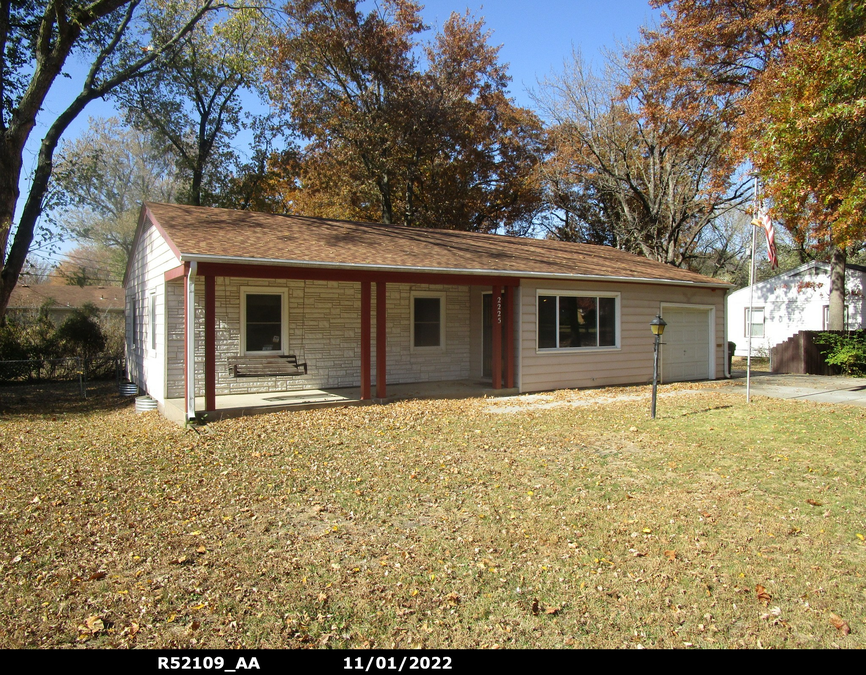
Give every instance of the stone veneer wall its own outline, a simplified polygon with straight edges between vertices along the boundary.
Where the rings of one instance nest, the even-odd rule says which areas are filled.
[[[218,277],[216,281],[216,395],[287,391],[360,386],[360,283],[250,279]],[[389,384],[466,379],[470,372],[470,296],[468,286],[387,284],[387,371]],[[288,293],[288,353],[293,353],[308,364],[309,375],[300,377],[232,377],[227,359],[240,354],[241,328],[241,287],[286,289]],[[445,293],[445,345],[443,350],[411,351],[411,299],[413,291]],[[177,295],[169,291],[169,338],[168,397],[183,397],[183,291],[180,283]],[[196,396],[204,396],[204,278],[196,280]],[[374,284],[372,295],[372,378],[375,385],[376,365],[375,313],[376,293]]]

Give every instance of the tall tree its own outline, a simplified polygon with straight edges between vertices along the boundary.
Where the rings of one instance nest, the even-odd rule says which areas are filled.
[[[498,60],[498,49],[490,46],[482,23],[463,15],[452,15],[434,41],[423,48],[427,68],[421,71],[417,57],[421,46],[418,36],[425,30],[417,4],[408,0],[386,0],[368,14],[362,14],[355,0],[296,0],[288,4],[289,29],[281,39],[271,74],[277,94],[299,134],[307,141],[296,185],[289,185],[295,208],[320,215],[377,220],[387,223],[484,231],[515,228],[533,214],[539,195],[532,181],[540,123],[531,112],[516,107],[507,95],[508,76]]]
[[[235,155],[231,142],[243,125],[243,95],[250,95],[260,81],[257,75],[258,65],[264,60],[265,22],[257,9],[243,8],[224,16],[211,15],[211,20],[201,21],[183,37],[178,47],[166,60],[161,68],[127,83],[118,89],[118,97],[133,125],[162,139],[171,151],[184,178],[185,186],[179,197],[182,202],[194,205],[211,205],[223,189]],[[165,20],[161,31],[171,33],[177,30],[177,16]]]
[[[720,118],[709,114],[686,122],[675,114],[679,91],[673,87],[666,93],[665,104],[672,112],[664,115],[660,105],[651,117],[642,112],[647,91],[633,83],[625,97],[622,92],[627,83],[619,79],[614,64],[610,64],[603,78],[592,74],[577,53],[563,75],[545,82],[536,99],[551,122],[549,133],[553,155],[544,169],[552,205],[566,212],[569,219],[553,232],[556,236],[607,244],[680,267],[689,263],[705,229],[715,219],[744,201],[745,186],[730,181],[724,150],[724,125]]]
[[[655,3],[668,8],[659,30],[649,32],[635,59],[655,75],[654,82],[663,87],[674,81],[691,90],[690,105],[682,107],[685,116],[711,105],[724,110],[733,129],[735,159],[748,159],[759,169],[772,202],[774,216],[781,219],[800,247],[811,245],[830,254],[831,266],[830,327],[843,329],[845,249],[866,239],[861,181],[863,124],[862,118],[863,78],[863,3],[844,0],[660,0]]]
[[[114,277],[122,276],[132,246],[142,201],[173,202],[177,193],[178,183],[173,160],[150,134],[123,125],[116,119],[91,118],[87,131],[72,142],[60,144],[53,180],[63,203],[63,227],[76,239],[83,244],[115,252],[116,266],[110,270]]]
[[[844,272],[846,252],[866,240],[866,35],[866,7],[861,3],[841,2],[837,0],[821,10],[827,23],[818,39],[792,41],[783,59],[753,90],[742,124],[753,131],[744,141],[747,152],[765,180],[777,214],[792,226],[801,241],[832,243],[830,327],[844,329]]]
[[[124,82],[141,75],[156,67],[163,56],[171,52],[200,19],[216,6],[214,0],[201,0],[189,5],[168,0],[35,0],[19,3],[2,0],[0,4],[0,256],[3,266],[0,276],[0,322],[4,318],[9,299],[26,259],[49,187],[55,149],[66,129],[91,101],[108,95]],[[46,98],[59,78],[69,87],[63,76],[73,52],[77,59],[89,64],[80,90],[62,112],[51,118],[39,113],[46,108]],[[174,33],[156,35],[148,19],[171,10],[181,18]],[[44,130],[32,175],[23,175],[25,150],[36,128]],[[16,213],[22,182],[26,185],[23,210],[16,219]]]

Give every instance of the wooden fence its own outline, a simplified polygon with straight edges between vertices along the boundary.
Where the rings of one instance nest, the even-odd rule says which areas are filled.
[[[823,345],[815,345],[814,338],[821,333],[849,334],[849,331],[801,331],[782,343],[772,348],[770,354],[770,364],[772,373],[814,374],[819,375],[838,375],[841,371],[839,367],[828,365],[822,352],[830,347]]]

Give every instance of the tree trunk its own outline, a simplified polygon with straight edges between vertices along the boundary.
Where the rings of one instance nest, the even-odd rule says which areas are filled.
[[[845,282],[846,252],[844,247],[833,247],[830,265],[830,282],[828,330],[845,330]]]

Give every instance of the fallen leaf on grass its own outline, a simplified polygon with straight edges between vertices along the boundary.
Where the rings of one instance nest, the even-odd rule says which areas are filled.
[[[546,615],[555,615],[561,611],[562,607],[547,605],[538,601],[538,599],[534,599],[531,608],[532,614],[536,616],[543,612]]]
[[[806,503],[816,507],[822,506],[823,504],[822,502],[812,499],[808,499],[807,498]]]
[[[665,550],[664,553],[665,557],[667,557],[670,561],[674,561],[677,557],[677,554],[675,550]]]
[[[100,617],[93,615],[88,617],[85,621],[85,625],[88,631],[94,634],[99,632],[105,628],[104,624]]]
[[[101,571],[99,572],[94,573],[87,579],[90,581],[99,580],[103,579],[107,576],[107,572]]]
[[[831,613],[829,618],[832,625],[843,635],[848,635],[851,631],[849,624],[839,616],[835,614]]]
[[[756,595],[758,600],[766,605],[773,598],[767,591],[765,587],[759,584],[755,588]]]
[[[205,546],[203,545],[199,545],[201,546],[197,547],[196,552],[199,554],[203,554],[207,552],[207,550]]]

